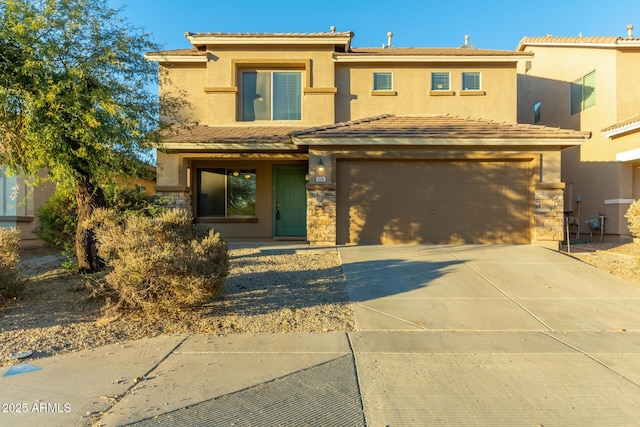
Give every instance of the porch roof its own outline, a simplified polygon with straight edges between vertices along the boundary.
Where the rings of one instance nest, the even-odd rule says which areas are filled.
[[[523,145],[552,145],[571,146],[578,145],[591,136],[590,132],[535,125],[513,124],[480,119],[465,118],[447,115],[427,116],[397,116],[387,114],[379,116],[309,128],[254,126],[231,127],[197,126],[189,128],[175,127],[166,135],[162,148],[181,150],[254,151],[295,150],[300,146],[311,145],[378,145],[382,144],[393,145],[415,144],[428,145]]]
[[[465,118],[456,116],[445,115],[425,116],[404,116],[382,115],[379,116],[296,131],[292,133],[292,137],[301,139],[310,138],[355,138],[359,137],[376,138],[402,138],[441,139],[489,139],[506,140],[521,139],[534,140],[549,139],[553,140],[564,139],[576,140],[576,143],[589,138],[592,133],[581,131],[526,124],[513,124],[489,120]]]
[[[243,150],[247,151],[254,150],[294,150],[298,148],[291,142],[291,133],[302,128],[279,126],[244,126],[240,127],[199,125],[191,127],[176,126],[166,131],[161,148],[185,150]]]

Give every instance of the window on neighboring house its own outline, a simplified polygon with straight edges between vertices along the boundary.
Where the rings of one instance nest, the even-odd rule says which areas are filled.
[[[374,72],[373,77],[374,77],[373,88],[374,91],[390,91],[393,89],[392,78],[392,72]]]
[[[596,72],[594,70],[570,84],[571,111],[571,115],[576,114],[595,105],[596,100],[595,96]]]
[[[256,175],[255,170],[227,169],[221,168],[217,169],[197,169],[197,217],[254,217],[256,202]]]
[[[431,75],[431,91],[450,91],[450,72],[432,72]]]
[[[274,71],[253,71],[242,73],[242,121],[276,120],[301,120],[302,102],[302,77],[301,72],[289,71],[278,72]]]
[[[534,104],[533,109],[533,124],[539,124],[541,120],[541,102],[539,101]]]
[[[478,91],[481,89],[480,72],[462,72],[462,91]]]

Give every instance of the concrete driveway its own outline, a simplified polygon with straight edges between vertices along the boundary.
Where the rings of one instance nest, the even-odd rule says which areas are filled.
[[[534,246],[428,246],[403,245],[343,247],[339,249],[350,297],[353,302],[358,332],[350,333],[367,426],[426,425],[521,425],[525,426],[580,425],[640,425],[640,286],[624,281],[562,254]]]

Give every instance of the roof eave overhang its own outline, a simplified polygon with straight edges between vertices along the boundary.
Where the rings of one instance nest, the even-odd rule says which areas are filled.
[[[257,37],[245,36],[241,37],[223,36],[187,36],[188,40],[194,47],[210,45],[226,45],[233,46],[250,45],[254,46],[261,45],[296,45],[311,46],[315,45],[342,46],[346,48],[350,47],[351,37],[346,36],[342,37],[263,37]]]
[[[156,148],[161,150],[180,151],[205,151],[209,152],[213,151],[224,152],[270,152],[293,151],[299,150],[299,147],[289,142],[253,142],[249,143],[245,142],[164,142],[157,145]]]
[[[453,55],[388,55],[359,55],[355,56],[347,55],[334,55],[333,62],[342,63],[369,63],[373,62],[378,63],[450,63],[454,62],[475,63],[513,63],[533,57],[533,54],[529,55],[515,56],[475,56]]]
[[[144,57],[147,61],[153,62],[157,62],[164,63],[162,62],[181,63],[206,63],[208,59],[205,55],[194,56],[186,55],[161,55],[155,54],[153,55],[145,54]]]
[[[640,47],[640,42],[635,41],[633,42],[625,42],[625,41],[613,43],[590,43],[568,42],[554,42],[550,41],[548,42],[530,42],[522,43],[517,46],[516,51],[522,52],[526,47],[533,46],[560,47],[569,47],[574,48],[579,47],[602,48],[611,48],[634,47]]]
[[[640,130],[640,121],[632,123],[623,126],[608,130],[601,132],[605,137],[612,138],[624,135],[625,134],[633,132]]]
[[[342,136],[331,137],[327,136],[319,137],[298,137],[294,136],[292,140],[295,145],[300,146],[411,146],[483,147],[498,146],[514,148],[519,146],[526,147],[551,147],[568,148],[582,145],[588,138],[436,138],[398,137],[352,136],[348,137]]]

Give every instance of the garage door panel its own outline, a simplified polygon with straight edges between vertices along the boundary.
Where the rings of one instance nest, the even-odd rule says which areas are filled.
[[[351,161],[339,162],[338,193],[338,243],[530,243],[531,213],[531,172],[527,162],[456,162],[434,161],[426,162],[366,161]]]

